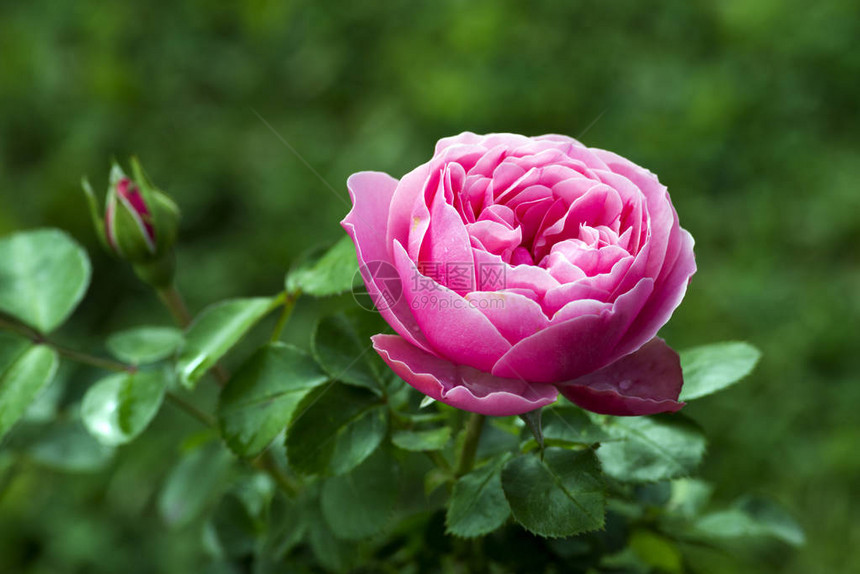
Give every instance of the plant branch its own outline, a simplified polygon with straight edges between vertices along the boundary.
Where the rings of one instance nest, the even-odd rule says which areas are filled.
[[[157,294],[167,309],[169,310],[177,324],[183,329],[187,328],[192,321],[192,317],[180,293],[173,283],[169,287],[158,289]]]
[[[455,476],[459,477],[464,475],[471,471],[474,465],[476,455],[479,442],[485,421],[486,416],[476,413],[472,413],[467,423],[465,440],[461,451],[456,470]]]
[[[279,340],[284,328],[290,317],[294,308],[296,301],[300,295],[300,292],[286,293],[283,303],[283,310],[273,331],[270,341],[274,342]]]

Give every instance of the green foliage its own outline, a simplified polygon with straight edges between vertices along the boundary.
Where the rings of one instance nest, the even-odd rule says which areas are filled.
[[[85,394],[81,407],[81,415],[84,423],[91,434],[103,443],[112,446],[124,444],[134,439],[146,428],[157,413],[163,400],[165,390],[169,384],[172,373],[166,369],[115,374],[95,383]]]
[[[216,442],[209,442],[203,445],[199,445],[182,454],[180,460],[167,477],[158,499],[158,508],[161,516],[167,525],[174,527],[182,527],[197,519],[205,509],[216,503],[219,490],[224,489],[224,481],[231,464],[232,456]]]
[[[506,463],[502,472],[502,486],[514,518],[526,529],[538,535],[548,537],[565,537],[602,528],[605,522],[606,486],[600,472],[600,464],[592,449],[576,451],[557,448],[547,448],[542,459],[534,454],[521,455]]]
[[[317,297],[322,297],[334,295],[350,290],[358,272],[358,266],[354,246],[349,236],[343,236],[327,251],[319,257],[310,256],[303,261],[287,276],[286,283],[287,292],[299,292]]]
[[[379,449],[348,473],[326,479],[322,486],[320,500],[322,513],[331,531],[339,538],[347,540],[358,540],[375,535],[391,521],[399,490],[398,469],[396,462],[385,449]]]
[[[376,393],[381,394],[384,382],[384,365],[372,348],[369,337],[378,332],[372,313],[358,311],[350,314],[342,314],[324,317],[316,325],[311,341],[311,346],[314,357],[331,377],[344,383],[364,387]]]
[[[65,233],[52,229],[44,229],[19,233],[0,239],[0,312],[5,313],[46,334],[52,331],[64,322],[77,306],[85,294],[90,281],[91,269],[89,260],[82,248]]]
[[[647,482],[664,480],[686,476],[699,464],[705,452],[706,442],[701,430],[694,422],[680,414],[675,414],[644,417],[611,417],[604,425],[605,430],[615,440],[602,445],[597,452],[605,472],[616,479],[627,482]]]
[[[679,399],[685,401],[695,399],[712,394],[734,384],[753,371],[762,354],[755,347],[743,342],[725,342],[716,344],[702,346],[687,350],[680,354],[684,380],[684,385]]]
[[[182,332],[176,328],[151,326],[152,327],[140,327],[113,334],[107,340],[106,345],[111,354],[121,360],[135,365],[155,363],[171,356],[182,346],[184,339]]]
[[[501,527],[508,519],[511,512],[502,485],[501,470],[508,457],[500,456],[481,467],[459,478],[453,487],[446,514],[447,531],[456,536],[467,538],[479,537],[490,533]]]
[[[356,467],[376,450],[387,433],[388,412],[378,396],[365,390],[334,382],[318,388],[306,396],[297,409],[288,430],[286,442],[289,462],[296,470],[308,474],[344,474]]]
[[[177,370],[181,383],[189,388],[194,388],[198,382],[217,362],[228,351],[261,319],[273,309],[274,302],[271,298],[258,298],[236,299],[214,304],[203,311],[186,331],[185,343],[177,361]]]
[[[5,353],[0,352],[0,439],[4,436],[21,417],[40,392],[53,378],[57,370],[58,360],[56,352],[48,346],[33,345],[11,357]],[[20,350],[17,342],[14,350]]]
[[[448,443],[451,436],[451,428],[446,426],[432,429],[422,430],[403,430],[397,431],[392,434],[392,441],[395,446],[404,450],[417,452],[442,450]]]
[[[228,446],[239,456],[254,456],[260,453],[288,424],[303,398],[314,389],[327,381],[327,377],[312,359],[299,349],[282,343],[273,343],[261,348],[244,363],[221,392],[218,407],[218,417],[222,435]]]

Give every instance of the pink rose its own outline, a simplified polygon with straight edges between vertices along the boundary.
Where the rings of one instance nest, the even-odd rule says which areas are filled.
[[[400,377],[425,395],[460,409],[495,416],[517,415],[555,402],[558,391],[585,409],[604,414],[637,415],[679,410],[684,404],[677,401],[683,381],[677,354],[655,335],[681,301],[695,266],[692,236],[681,227],[667,191],[654,174],[613,153],[587,147],[567,136],[551,135],[531,138],[512,134],[477,135],[469,132],[438,141],[433,159],[398,180],[378,171],[353,174],[347,182],[354,206],[342,224],[354,241],[365,285],[384,318],[399,335],[377,335],[372,338],[375,350]]]

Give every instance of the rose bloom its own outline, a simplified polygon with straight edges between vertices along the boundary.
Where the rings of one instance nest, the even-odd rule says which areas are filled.
[[[681,228],[667,190],[653,173],[613,153],[587,147],[570,137],[555,135],[532,137],[510,134],[477,135],[469,132],[438,141],[433,158],[398,180],[380,172],[359,172],[347,180],[354,207],[342,223],[354,242],[364,282],[379,311],[397,334],[373,336],[374,349],[399,376],[426,396],[463,410],[498,416],[521,414],[555,402],[558,392],[585,409],[603,414],[638,415],[677,410],[684,405],[677,401],[683,381],[678,355],[656,335],[677,307],[696,268],[691,234]]]

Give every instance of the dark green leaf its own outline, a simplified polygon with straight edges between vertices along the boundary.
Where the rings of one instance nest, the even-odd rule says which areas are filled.
[[[339,538],[349,540],[357,540],[369,537],[383,529],[392,517],[394,506],[398,496],[398,475],[396,461],[383,449],[379,449],[347,474],[329,478],[324,482],[321,493],[321,509],[324,517],[332,532]]]
[[[224,554],[231,558],[240,558],[252,554],[263,534],[262,524],[253,517],[239,498],[235,494],[229,493],[218,502],[212,517],[212,522],[219,545]]]
[[[587,445],[610,440],[609,436],[585,414],[583,410],[577,407],[557,406],[552,406],[543,409],[543,423],[542,421],[544,439],[551,445],[559,443]]]
[[[308,474],[320,473],[329,474],[342,474],[350,471],[376,450],[387,432],[387,410],[379,397],[363,389],[332,382],[315,390],[304,399],[298,409],[288,430],[286,442],[290,464],[299,471]]]
[[[5,370],[0,373],[0,437],[4,436],[23,415],[40,392],[54,377],[58,364],[57,352],[47,346],[33,345],[28,348],[19,342],[15,342],[13,348],[4,352],[0,358],[0,362],[7,363]]]
[[[510,515],[511,511],[502,487],[501,468],[508,457],[500,457],[459,478],[454,486],[448,505],[446,517],[447,532],[456,536],[468,538],[482,536],[494,531],[503,525]]]
[[[82,402],[81,415],[84,423],[91,434],[101,442],[108,445],[121,445],[134,439],[147,427],[160,408],[171,374],[165,370],[155,370],[116,374],[103,379],[88,389]]]
[[[218,303],[207,308],[195,320],[186,333],[186,340],[177,362],[177,368],[181,382],[188,388],[193,388],[197,382],[225,354],[262,318],[273,309],[274,300],[270,298],[248,298],[231,300]]]
[[[322,318],[317,324],[312,337],[312,353],[325,371],[333,378],[345,383],[367,388],[379,394],[383,384],[384,366],[379,364],[381,360],[372,348],[370,336],[379,332],[372,325],[373,314],[366,312],[348,314],[340,314]]]
[[[297,348],[281,343],[273,343],[261,348],[242,365],[222,391],[219,402],[218,416],[222,434],[229,447],[240,456],[256,456],[287,426],[300,402],[311,390],[325,382],[327,377],[307,354]]]
[[[451,436],[451,428],[447,426],[433,429],[416,431],[410,430],[401,430],[393,433],[392,440],[393,444],[398,447],[405,450],[418,452],[423,451],[431,451],[440,450],[446,446]]]
[[[597,452],[607,474],[621,481],[634,482],[658,481],[686,476],[699,464],[705,452],[706,441],[700,428],[690,419],[676,413],[669,415],[660,415],[648,417],[613,417],[608,419],[605,429],[616,441],[603,444]]]
[[[680,400],[688,401],[712,394],[732,385],[746,376],[753,370],[761,355],[759,350],[745,342],[725,342],[697,347],[681,352],[680,356],[684,379]]]
[[[64,232],[52,228],[14,234],[0,240],[0,310],[43,333],[47,334],[63,323],[74,310],[86,292],[90,280],[91,270],[90,263],[85,251]]]
[[[318,297],[330,296],[347,291],[351,288],[358,270],[358,265],[355,251],[352,241],[348,236],[344,236],[318,259],[312,257],[301,264],[287,276],[286,287],[288,292],[300,291],[306,294]]]
[[[182,332],[177,329],[169,327],[141,327],[117,333],[108,338],[107,347],[111,354],[123,361],[134,364],[147,364],[156,362],[171,356],[181,347],[184,340]]]
[[[169,474],[158,501],[159,512],[167,524],[174,527],[180,527],[189,523],[199,516],[206,507],[214,502],[223,484],[223,480],[232,462],[231,454],[218,442],[210,442],[205,445],[185,453]]]
[[[604,524],[605,510],[605,486],[597,458],[591,449],[576,451],[558,448],[546,448],[543,459],[532,454],[521,455],[509,461],[502,470],[502,483],[505,495],[515,519],[528,530],[538,535],[548,537],[564,537],[601,528]]]

